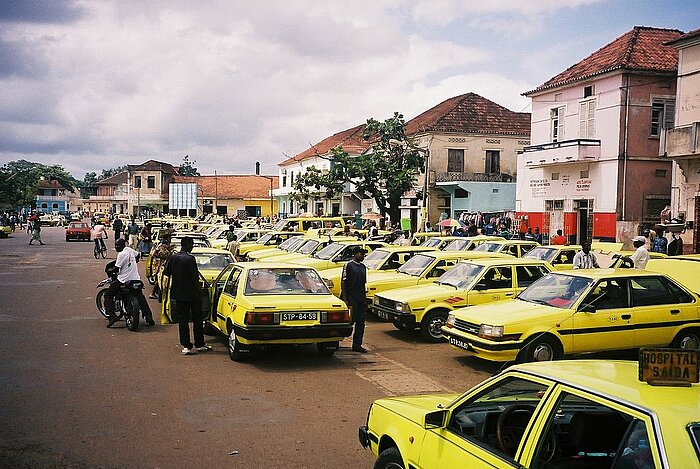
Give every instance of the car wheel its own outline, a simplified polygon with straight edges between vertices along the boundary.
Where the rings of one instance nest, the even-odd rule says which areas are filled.
[[[228,350],[230,359],[234,361],[242,361],[245,351],[238,340],[234,329],[232,325],[229,332],[228,345]]]
[[[132,296],[126,300],[125,306],[127,306],[127,310],[124,316],[125,320],[128,330],[133,332],[137,331],[139,327],[140,315],[140,311],[139,304],[137,298]]]
[[[675,348],[679,348],[685,350],[700,350],[700,332],[696,329],[687,329],[689,330],[684,330],[679,333],[674,340],[671,345]]]
[[[519,353],[517,359],[518,362],[532,362],[551,361],[560,359],[563,356],[561,346],[555,339],[548,337],[541,337],[533,340],[526,345]]]
[[[432,311],[424,316],[423,320],[421,321],[420,332],[424,340],[428,342],[436,343],[444,341],[441,329],[445,324],[447,319],[448,313],[444,311]]]
[[[401,456],[399,451],[396,447],[392,447],[386,449],[380,453],[374,465],[374,469],[404,469],[404,464]]]
[[[339,347],[339,342],[324,342],[322,343],[317,343],[318,353],[322,356],[329,357],[333,355],[337,351]]]

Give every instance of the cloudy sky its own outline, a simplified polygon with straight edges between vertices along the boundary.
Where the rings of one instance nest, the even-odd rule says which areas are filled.
[[[19,159],[62,165],[79,180],[88,172],[155,159],[179,165],[187,153],[203,174],[253,173],[255,161],[261,161],[263,173],[276,175],[278,163],[330,135],[364,122],[369,116],[382,120],[398,110],[408,119],[450,97],[472,91],[516,111],[529,111],[529,100],[520,96],[637,25],[692,30],[700,27],[700,9],[694,0],[531,0],[308,0],[209,1],[173,0],[106,0],[84,1],[38,0],[0,0],[0,164]]]

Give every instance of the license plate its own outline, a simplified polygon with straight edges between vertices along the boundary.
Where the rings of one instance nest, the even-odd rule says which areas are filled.
[[[282,318],[280,319],[284,322],[289,321],[295,321],[318,320],[318,312],[297,312],[295,313],[282,313]]]
[[[382,319],[388,320],[390,319],[389,314],[385,312],[380,310],[381,311],[377,311],[377,316]]]
[[[471,350],[471,345],[467,342],[458,338],[450,337],[448,342],[452,345],[462,348],[466,350]]]

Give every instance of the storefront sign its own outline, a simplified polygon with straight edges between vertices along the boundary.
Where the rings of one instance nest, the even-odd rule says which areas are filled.
[[[591,187],[592,181],[591,179],[578,179],[576,183],[576,191],[579,192],[586,192],[590,191]]]

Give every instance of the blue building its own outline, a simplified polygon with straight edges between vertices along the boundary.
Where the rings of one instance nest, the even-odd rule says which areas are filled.
[[[63,187],[57,180],[51,180],[41,179],[38,184],[36,200],[36,206],[37,210],[44,213],[61,212],[68,212],[72,210],[70,206],[70,199],[72,192]]]

